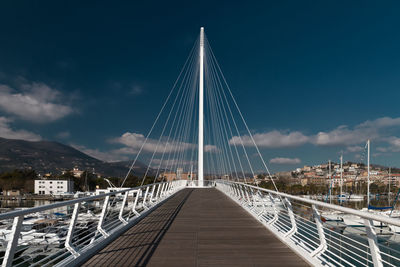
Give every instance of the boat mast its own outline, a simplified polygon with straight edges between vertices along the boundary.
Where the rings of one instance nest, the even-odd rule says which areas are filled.
[[[367,179],[367,202],[369,208],[370,202],[370,141],[368,138],[367,143],[367,172],[368,170]]]
[[[391,167],[389,167],[389,182],[388,197],[388,204],[390,207],[390,198],[391,190],[390,192],[391,188]]]
[[[329,196],[330,200],[330,204],[332,204],[332,188],[333,190],[332,185],[333,185],[332,182],[331,166],[331,160],[329,160],[329,170],[330,184],[330,188],[329,192],[330,192]]]
[[[341,155],[340,160],[340,195],[339,202],[341,197],[342,199],[342,195],[343,191],[342,193],[343,179],[343,155]]]
[[[204,131],[203,127],[204,103],[203,96],[204,98],[204,87],[203,83],[204,75],[203,69],[204,45],[204,29],[205,28],[201,27],[200,32],[200,44],[199,59],[200,63],[199,70],[199,121],[198,144],[198,182],[199,182],[198,186],[202,187],[203,185],[203,145]]]

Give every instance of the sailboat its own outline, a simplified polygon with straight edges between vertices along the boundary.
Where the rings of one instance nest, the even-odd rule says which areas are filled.
[[[367,147],[367,168],[368,172],[367,179],[367,208],[360,209],[361,211],[373,213],[386,216],[394,217],[397,212],[393,213],[394,205],[390,206],[380,207],[372,206],[370,203],[371,196],[370,191],[370,140],[368,140],[366,145]],[[343,215],[343,220],[344,224],[348,227],[364,227],[364,220],[358,216],[350,215]],[[373,220],[373,226],[378,227],[388,227],[394,232],[400,232],[400,227],[383,225],[379,222]],[[400,219],[400,212],[398,215]]]
[[[344,202],[345,201],[360,201],[364,200],[364,195],[360,194],[353,194],[352,192],[350,193],[344,192],[343,194],[343,155],[341,155],[340,160],[340,194],[338,195],[338,199],[340,203]]]

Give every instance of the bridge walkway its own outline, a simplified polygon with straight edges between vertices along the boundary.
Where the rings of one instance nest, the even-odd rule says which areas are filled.
[[[285,245],[281,242],[260,223],[252,217],[242,208],[217,189],[212,188],[208,189],[185,189],[179,192],[166,202],[99,252],[83,265],[86,266],[220,266],[308,266],[305,262]]]

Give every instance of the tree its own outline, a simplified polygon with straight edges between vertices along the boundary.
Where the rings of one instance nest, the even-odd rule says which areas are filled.
[[[0,188],[3,190],[20,190],[24,192],[33,192],[34,190],[34,181],[37,177],[36,171],[32,170],[14,170],[9,172],[4,172],[0,174]]]

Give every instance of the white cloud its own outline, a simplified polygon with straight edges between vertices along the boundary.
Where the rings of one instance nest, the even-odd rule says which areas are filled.
[[[364,150],[364,147],[360,146],[349,146],[348,148],[347,146],[347,151],[350,152],[354,153],[355,152],[360,152]]]
[[[154,152],[157,148],[157,153],[164,153],[162,152],[168,153],[177,151],[181,151],[195,147],[195,145],[190,143],[171,141],[167,142],[163,137],[158,145],[158,140],[149,138],[143,147],[143,152]],[[120,137],[110,140],[115,143],[119,143],[127,146],[118,150],[118,151],[122,153],[129,154],[133,154],[138,153],[140,149],[146,138],[143,134],[126,132]]]
[[[400,126],[400,118],[381,117],[374,120],[368,120],[362,123],[357,125],[352,129],[347,126],[340,126],[328,132],[321,132],[317,134],[313,140],[316,145],[324,145],[328,146],[333,145],[353,145],[363,143],[368,139],[379,139],[385,138],[386,133],[381,130],[386,129],[393,127]]]
[[[383,139],[390,145],[387,147],[377,147],[377,149],[376,150],[384,153],[387,152],[399,152],[400,150],[400,138],[394,136],[390,136],[390,137]]]
[[[97,149],[91,149],[81,145],[71,144],[71,146],[80,151],[90,156],[105,162],[112,162],[128,160],[129,158],[120,154],[115,151],[109,151],[107,152],[101,151]]]
[[[301,163],[301,160],[298,158],[292,158],[276,157],[278,158],[274,158],[269,161],[270,163],[277,164],[297,164]]]
[[[204,152],[208,152],[213,153],[221,151],[214,145],[205,145],[204,148]]]
[[[391,150],[389,148],[385,147],[377,147],[376,149],[377,151],[385,153],[385,152],[389,152]]]
[[[41,140],[41,136],[31,132],[24,130],[14,130],[10,125],[11,119],[4,117],[0,117],[0,137],[11,139],[18,139],[30,141],[37,141]]]
[[[297,131],[288,133],[282,133],[275,130],[270,132],[258,134],[253,135],[254,140],[258,146],[263,147],[269,148],[288,147],[293,147],[302,145],[309,142],[309,138],[300,132]],[[241,137],[241,140],[239,136],[235,136],[229,140],[229,144],[234,145],[241,145],[242,141],[245,146],[253,146],[253,143],[249,135],[245,135]]]
[[[352,128],[344,125],[339,126],[329,131],[321,131],[314,135],[306,135],[299,131],[287,132],[282,132],[275,130],[264,133],[258,133],[253,135],[255,142],[259,147],[272,148],[293,147],[305,144],[313,144],[319,146],[348,146],[348,151],[353,152],[362,151],[356,146],[365,143],[367,139],[382,141],[386,140],[388,136],[388,131],[391,128],[400,126],[400,117],[398,118],[382,117],[374,120],[369,120],[357,125]],[[244,146],[254,146],[252,140],[248,135],[244,135],[242,138]],[[241,144],[241,139],[237,136],[232,137],[228,143],[237,145]],[[389,143],[393,144],[394,140],[392,137]]]
[[[57,120],[70,114],[74,111],[70,106],[63,103],[62,94],[58,91],[49,87],[43,83],[35,83],[37,82],[30,83],[26,82],[20,85],[19,91],[6,85],[0,85],[0,109],[9,114],[14,115],[22,119],[34,122],[49,122]]]
[[[70,137],[71,135],[69,131],[63,131],[56,134],[56,136],[57,138],[66,139]]]
[[[387,117],[383,117],[371,121],[369,120],[365,121],[365,122],[358,125],[358,127],[362,128],[366,127],[369,128],[373,127],[374,128],[382,128],[396,126],[400,126],[400,118],[393,118]]]
[[[139,85],[134,85],[131,87],[130,94],[135,95],[139,95],[143,93],[143,87]]]
[[[392,136],[393,137],[389,137],[387,140],[389,144],[397,148],[400,148],[400,138]]]
[[[364,142],[368,139],[374,139],[379,136],[376,129],[370,128],[364,127],[366,128],[357,127],[354,129],[350,129],[346,126],[340,126],[335,129],[328,132],[320,132],[312,138],[312,142],[317,145],[322,146],[350,145],[358,144]]]
[[[151,162],[151,167],[157,169],[158,167],[162,168],[166,168],[170,169],[177,166],[184,167],[196,166],[197,165],[197,161],[184,160],[174,159],[165,159],[165,158],[161,161],[161,159],[153,159],[152,164]],[[161,166],[160,165],[161,162]]]

